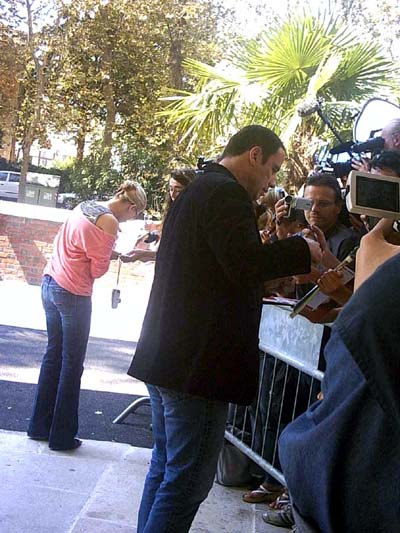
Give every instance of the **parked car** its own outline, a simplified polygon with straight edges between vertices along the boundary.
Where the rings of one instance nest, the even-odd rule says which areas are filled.
[[[13,171],[0,171],[0,198],[9,200],[18,201],[19,182],[20,178],[20,173]]]
[[[49,174],[45,174],[34,172],[28,172],[26,180],[25,203],[52,207],[56,207],[57,193],[60,180],[60,176]],[[19,186],[20,178],[20,172],[5,170],[0,170],[0,199],[14,201],[18,201]]]
[[[67,209],[72,209],[79,203],[79,199],[76,193],[59,193],[57,196],[57,207]]]

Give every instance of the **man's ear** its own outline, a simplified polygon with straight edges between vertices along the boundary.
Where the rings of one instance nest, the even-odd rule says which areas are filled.
[[[260,146],[253,146],[249,151],[249,160],[251,165],[253,166],[260,163],[262,160],[262,150]]]

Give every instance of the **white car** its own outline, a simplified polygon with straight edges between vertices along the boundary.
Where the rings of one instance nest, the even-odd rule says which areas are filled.
[[[20,178],[20,173],[13,171],[0,171],[0,198],[5,199],[17,201],[18,199],[19,184]]]

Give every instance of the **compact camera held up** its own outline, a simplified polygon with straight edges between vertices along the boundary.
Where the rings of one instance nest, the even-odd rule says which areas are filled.
[[[353,170],[349,175],[347,182],[346,193],[346,206],[350,213],[362,214],[374,217],[400,219],[400,177],[381,175],[357,171]]]
[[[285,218],[290,218],[292,209],[303,210],[301,211],[309,210],[312,208],[313,202],[311,199],[307,199],[302,197],[297,197],[289,195],[287,195],[284,199],[285,203],[288,207],[287,216],[286,214]]]

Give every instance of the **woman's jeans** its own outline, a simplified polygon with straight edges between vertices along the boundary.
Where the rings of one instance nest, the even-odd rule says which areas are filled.
[[[147,385],[151,400],[154,446],[150,468],[146,479],[139,512],[137,533],[184,533],[188,532],[200,504],[207,496],[213,484],[218,457],[223,441],[228,406],[226,402],[215,401],[150,385]]]
[[[42,288],[42,301],[46,316],[48,339],[47,348],[42,363],[37,387],[33,413],[28,430],[28,435],[34,438],[49,439],[49,448],[60,449],[68,449],[73,447],[75,436],[78,430],[78,410],[81,378],[89,335],[91,315],[91,297],[74,295],[57,284],[53,278],[47,275],[43,277]]]

